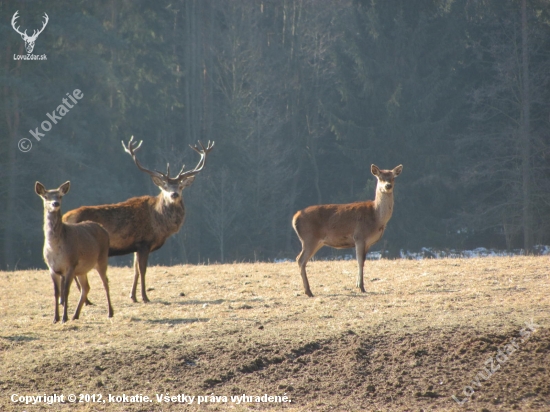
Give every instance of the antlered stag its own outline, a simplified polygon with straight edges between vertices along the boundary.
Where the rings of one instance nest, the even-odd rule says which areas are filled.
[[[170,178],[170,170],[168,165],[166,174],[144,168],[136,158],[136,154],[142,143],[136,144],[132,137],[127,146],[122,144],[126,152],[131,155],[138,169],[150,175],[155,185],[159,187],[161,191],[158,196],[144,196],[131,198],[123,202],[115,204],[95,206],[85,206],[66,213],[62,219],[66,222],[80,222],[88,220],[99,223],[108,231],[111,240],[109,252],[109,256],[114,256],[134,253],[134,280],[130,296],[133,301],[137,303],[136,292],[138,278],[141,278],[141,293],[143,302],[149,302],[146,292],[145,280],[148,258],[150,253],[160,248],[171,235],[178,232],[184,222],[185,216],[185,209],[182,197],[182,190],[192,184],[196,174],[203,169],[207,155],[214,148],[214,142],[208,144],[206,149],[199,140],[200,149],[196,146],[191,146],[201,157],[196,167],[192,170],[184,172],[185,164],[177,176]]]
[[[35,192],[42,198],[44,205],[44,229],[45,241],[43,251],[44,258],[49,268],[54,287],[55,304],[54,323],[59,322],[59,310],[58,306],[61,295],[63,306],[63,312],[62,323],[67,321],[68,296],[71,283],[74,278],[78,279],[81,289],[80,299],[72,320],[78,319],[82,306],[86,300],[90,288],[86,274],[94,267],[99,274],[105,288],[108,305],[108,316],[113,317],[113,310],[111,305],[107,275],[109,240],[109,236],[105,229],[95,222],[86,222],[74,224],[62,223],[61,207],[62,197],[67,194],[70,188],[70,182],[68,181],[55,190],[48,190],[38,181],[35,185]]]
[[[304,289],[307,296],[313,297],[308,281],[306,271],[306,265],[309,259],[323,246],[329,246],[335,248],[348,248],[355,247],[359,270],[357,278],[357,287],[364,293],[363,271],[364,263],[368,249],[381,238],[386,226],[392,215],[394,202],[393,196],[394,180],[402,171],[403,166],[399,165],[392,170],[381,170],[373,164],[370,171],[377,179],[375,200],[345,204],[335,204],[311,206],[296,213],[293,218],[292,224],[302,244],[302,250],[297,259],[301,272]]]

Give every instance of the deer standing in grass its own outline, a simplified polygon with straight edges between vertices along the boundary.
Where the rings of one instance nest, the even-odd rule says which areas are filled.
[[[374,163],[371,167],[371,172],[377,179],[375,200],[345,204],[335,204],[311,206],[296,213],[293,218],[292,224],[302,244],[302,252],[297,256],[297,261],[300,267],[304,290],[307,296],[313,297],[308,281],[306,271],[306,265],[309,259],[323,246],[329,246],[335,248],[348,248],[355,247],[358,266],[357,287],[364,293],[363,270],[367,250],[381,238],[386,226],[392,215],[394,202],[393,196],[394,180],[402,171],[403,166],[399,165],[392,170],[380,170]]]
[[[130,296],[133,301],[137,302],[136,293],[138,277],[141,281],[141,293],[143,302],[148,303],[149,299],[146,293],[145,278],[149,253],[160,248],[171,235],[178,232],[184,222],[185,216],[185,209],[182,197],[182,190],[192,184],[196,174],[203,169],[207,155],[214,148],[214,142],[208,144],[206,149],[199,140],[200,149],[196,146],[190,147],[201,155],[200,159],[195,169],[184,172],[185,164],[177,176],[169,177],[170,171],[168,164],[166,174],[144,168],[136,158],[136,154],[142,143],[135,143],[132,136],[127,146],[122,142],[125,151],[131,155],[138,169],[150,175],[154,184],[160,188],[161,192],[158,196],[144,196],[131,198],[123,202],[115,204],[95,206],[84,206],[64,214],[63,221],[75,223],[88,220],[99,223],[106,229],[110,237],[109,257],[134,253],[134,280]]]
[[[113,317],[113,310],[111,305],[107,274],[109,242],[109,236],[106,230],[98,224],[93,222],[86,222],[74,224],[62,223],[61,205],[62,197],[67,194],[70,188],[70,182],[68,181],[55,190],[48,190],[38,181],[35,185],[35,192],[42,198],[44,205],[44,231],[45,239],[43,254],[45,261],[49,268],[54,287],[55,304],[54,323],[59,322],[59,308],[60,296],[63,306],[63,313],[62,322],[69,320],[67,315],[69,290],[73,279],[77,278],[81,288],[81,293],[79,302],[72,320],[78,319],[82,306],[85,302],[90,288],[88,281],[87,274],[92,268],[96,269],[100,276],[106,292],[108,307],[108,316]]]

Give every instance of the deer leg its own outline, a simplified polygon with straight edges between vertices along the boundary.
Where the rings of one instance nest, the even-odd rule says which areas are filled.
[[[310,297],[313,297],[309,284],[306,271],[306,267],[307,263],[312,256],[323,246],[322,243],[318,243],[308,242],[302,241],[302,250],[297,259],[298,264],[301,270],[301,275],[305,294]]]
[[[90,287],[88,281],[87,274],[85,273],[86,274],[81,274],[76,276],[75,279],[78,279],[81,287],[81,292],[79,302],[74,314],[72,320],[76,320],[79,319],[80,311],[86,300],[86,298],[90,289]]]
[[[145,277],[147,266],[149,251],[148,249],[138,252],[138,261],[141,283],[141,287],[142,299],[144,303],[148,303],[149,299],[147,296],[146,292]]]
[[[59,320],[59,302],[61,289],[59,279],[58,279],[60,276],[53,272],[51,272],[51,276],[54,288],[54,296],[55,300],[54,311],[54,318],[53,323],[57,323]]]
[[[79,282],[78,278],[75,278],[75,282],[79,291],[80,293],[81,291],[81,286]],[[86,297],[85,304],[86,306],[90,305],[91,306],[95,305],[87,298]]]
[[[136,251],[134,254],[134,279],[131,292],[130,297],[135,304],[137,301],[136,296],[136,292],[137,284],[139,277],[139,276],[138,253]]]
[[[68,299],[70,287],[71,284],[74,276],[74,268],[70,268],[65,275],[62,282],[62,290],[64,303],[63,306],[63,312],[62,323],[64,323],[68,321],[68,317],[67,313],[68,307]]]
[[[60,305],[64,305],[64,285],[63,276],[59,275],[55,275],[55,280],[59,293],[58,304]]]
[[[59,288],[60,293],[59,294],[59,303],[60,305],[64,305],[64,298],[63,287],[62,284]]]
[[[141,289],[143,302],[145,303],[150,302],[146,294],[145,281],[145,277],[147,265],[149,250],[147,249],[142,249],[134,253],[134,283],[133,281],[132,291],[130,296],[133,302],[137,302],[136,293],[138,278],[141,278]]]
[[[108,316],[109,318],[113,317],[114,312],[111,304],[109,288],[108,280],[106,272],[107,272],[107,260],[104,261],[106,262],[102,262],[97,265],[96,269],[99,274],[103,284],[106,294],[108,306]]]
[[[358,264],[358,273],[356,285],[361,291],[361,292],[365,293],[363,277],[363,273],[364,263],[366,256],[366,249],[364,241],[356,241],[356,256]]]

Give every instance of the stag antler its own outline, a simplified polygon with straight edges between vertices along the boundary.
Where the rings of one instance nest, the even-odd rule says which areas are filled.
[[[189,146],[202,156],[198,163],[196,167],[192,170],[184,172],[184,165],[178,175],[173,180],[182,180],[189,177],[193,176],[202,170],[204,166],[206,157],[211,150],[213,149],[215,142],[208,141],[206,149],[203,144],[199,140],[198,142],[202,149],[200,149],[196,146]]]
[[[215,143],[209,141],[206,149],[203,144],[199,141],[200,149],[196,146],[190,146],[191,148],[201,155],[201,157],[195,169],[185,172],[184,173],[185,165],[183,165],[181,170],[177,176],[173,178],[169,178],[170,171],[169,162],[167,165],[167,173],[165,174],[156,170],[152,171],[145,168],[139,163],[135,154],[141,148],[142,140],[138,143],[133,140],[135,136],[132,136],[127,146],[121,141],[123,147],[126,152],[131,155],[136,165],[140,170],[145,172],[152,176],[157,177],[166,181],[171,180],[181,180],[193,176],[202,170],[204,166],[206,157],[213,148]]]
[[[15,26],[16,22],[16,20],[19,18],[18,13],[18,9],[13,15],[11,23],[14,30],[23,37],[27,37],[26,33],[26,29],[24,33],[23,33],[19,30],[19,26],[17,27]]]
[[[27,29],[23,32],[22,33],[19,29],[20,26],[16,27],[15,25],[17,19],[21,16],[18,16],[18,11],[16,11],[13,16],[12,19],[11,23],[14,30],[23,37],[24,40],[32,40],[30,41],[36,40],[36,39],[40,33],[44,30],[46,26],[49,21],[49,16],[45,12],[43,18],[45,18],[42,28],[37,31],[38,30],[33,30],[33,35],[29,37],[26,33]]]
[[[33,30],[33,34],[31,37],[31,39],[36,40],[36,39],[40,33],[44,30],[46,26],[49,21],[49,18],[47,14],[45,12],[43,18],[45,18],[45,20],[41,29],[37,31],[38,30]]]
[[[165,180],[169,177],[160,172],[156,171],[152,171],[143,167],[139,162],[135,154],[141,147],[142,141],[138,143],[133,141],[134,136],[132,136],[127,146],[121,141],[123,147],[126,152],[131,155],[137,167],[142,171],[147,173],[152,176]]]

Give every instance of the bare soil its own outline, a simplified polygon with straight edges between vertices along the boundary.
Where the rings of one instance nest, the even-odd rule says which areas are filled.
[[[550,258],[544,257],[423,260],[383,260],[366,263],[366,295],[355,290],[356,262],[344,261],[308,263],[309,280],[315,298],[305,297],[296,263],[243,263],[201,266],[150,267],[147,273],[150,304],[132,303],[128,296],[133,276],[131,268],[108,268],[115,317],[108,319],[106,301],[98,274],[90,272],[92,306],[84,306],[79,320],[53,325],[53,288],[47,270],[0,272],[0,411],[76,410],[87,411],[281,410],[306,411],[550,411]],[[63,394],[65,403],[27,405],[11,401],[20,397]],[[156,396],[175,395],[195,396],[194,403],[158,402]],[[290,402],[256,402],[262,395],[288,397]],[[79,291],[73,286],[70,298],[71,315],[75,308]],[[68,403],[66,397],[70,394],[83,395],[82,402]],[[245,394],[250,397],[244,404],[230,398]],[[135,402],[115,402],[125,396]],[[153,402],[143,402],[139,396],[148,396]],[[201,405],[197,405],[198,396],[204,397]]]

